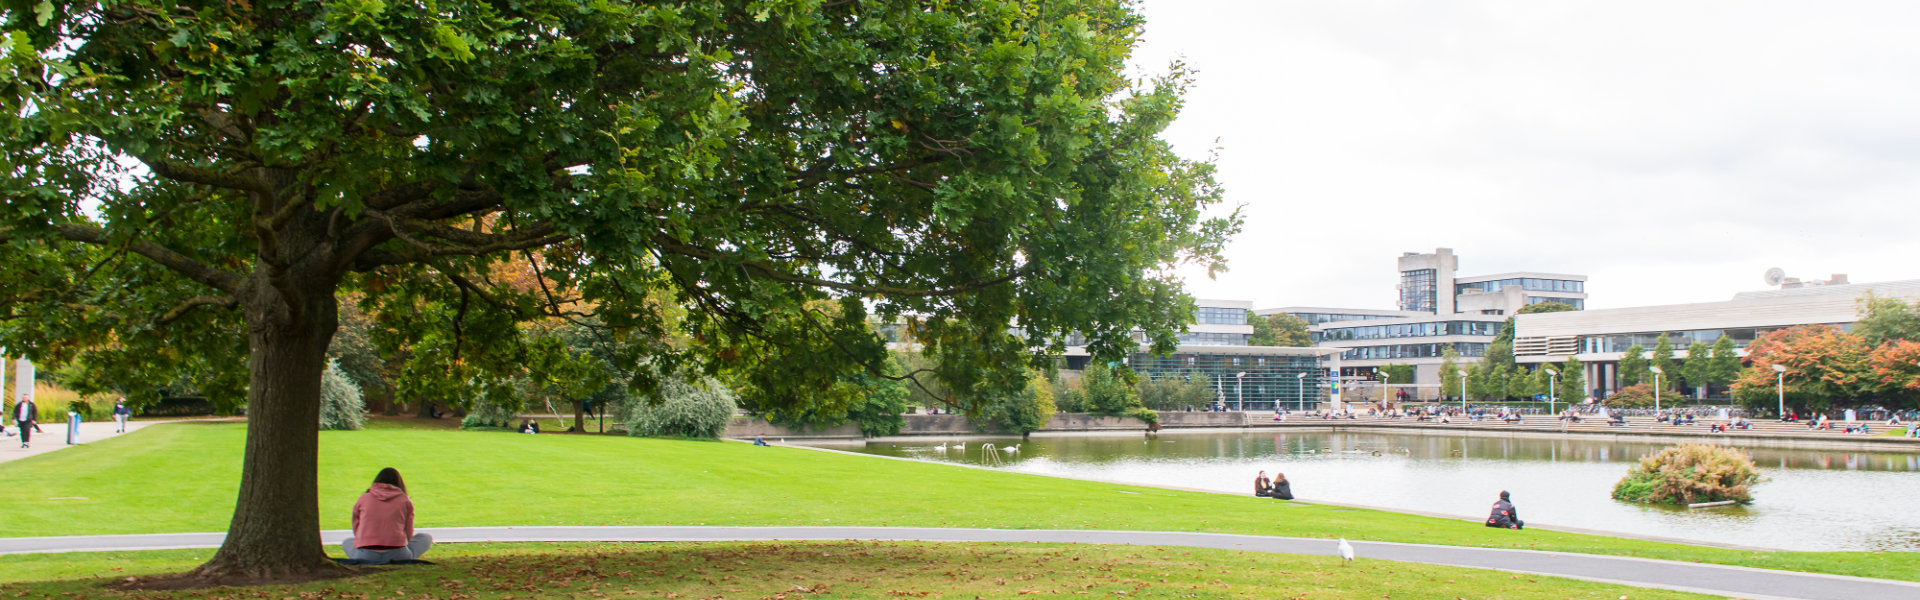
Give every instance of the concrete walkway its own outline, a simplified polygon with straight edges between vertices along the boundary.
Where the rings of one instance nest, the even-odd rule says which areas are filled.
[[[11,461],[71,447],[66,442],[67,424],[63,413],[58,422],[45,421],[40,424],[41,432],[33,434],[30,447],[22,448],[18,428],[9,422],[7,429],[16,435],[10,436],[0,436],[0,463]],[[100,421],[82,421],[80,428],[80,440],[82,444],[106,439],[124,434],[115,433],[116,424],[108,418]],[[147,421],[133,420],[128,423],[128,433],[153,425],[173,421]]]
[[[1360,559],[1389,560],[1516,572],[1759,600],[1795,599],[1818,600],[1908,600],[1920,597],[1920,583],[1693,563],[1570,553],[1357,541],[1352,542]],[[1326,539],[1199,533],[1085,530],[1025,530],[876,527],[539,527],[439,528],[427,530],[440,542],[655,542],[684,541],[855,540],[955,542],[1014,542],[1176,546],[1293,554],[1335,555],[1335,542]],[[94,551],[123,551],[218,547],[224,533],[0,538],[0,554]],[[323,531],[324,543],[336,546],[350,531]]]

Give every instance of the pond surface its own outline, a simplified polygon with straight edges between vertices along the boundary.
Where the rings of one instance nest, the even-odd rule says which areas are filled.
[[[1252,481],[1259,470],[1286,473],[1297,499],[1482,518],[1501,490],[1510,491],[1520,517],[1529,523],[1789,550],[1920,550],[1920,454],[1748,448],[1764,477],[1751,506],[1693,509],[1648,506],[1612,500],[1608,492],[1635,462],[1665,445],[1616,441],[1298,431],[1294,432],[1163,433],[1153,439],[1137,434],[1034,437],[1023,443],[1016,439],[969,440],[964,449],[936,450],[944,439],[819,445],[872,454],[991,466],[1019,472],[1252,494]],[[983,455],[982,441],[1005,445],[1021,443],[1018,454]]]

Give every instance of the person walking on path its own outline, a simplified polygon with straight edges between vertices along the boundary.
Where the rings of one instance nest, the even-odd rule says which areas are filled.
[[[20,430],[21,444],[22,449],[30,447],[31,432],[38,429],[37,424],[38,414],[37,407],[28,394],[23,393],[20,397],[20,402],[15,406],[14,414],[16,425]]]
[[[115,433],[125,433],[128,420],[131,414],[130,410],[124,403],[124,397],[117,399],[112,413],[116,422],[116,429]]]
[[[1513,529],[1523,529],[1524,523],[1517,516],[1516,509],[1510,501],[1509,491],[1501,491],[1497,501],[1493,504],[1491,513],[1486,522],[1486,526]]]
[[[395,468],[389,467],[383,469],[377,474],[368,490],[361,496],[352,509],[353,535],[344,539],[342,545],[348,559],[365,564],[384,564],[398,560],[416,560],[432,546],[432,537],[428,534],[414,532],[414,508],[407,494],[403,480]]]

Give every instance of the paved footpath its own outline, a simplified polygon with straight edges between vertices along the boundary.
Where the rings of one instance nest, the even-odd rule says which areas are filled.
[[[59,422],[47,421],[40,424],[41,432],[33,434],[30,446],[22,449],[17,427],[9,421],[7,429],[16,435],[10,436],[0,436],[0,463],[29,457],[70,447],[66,442],[67,424],[63,413]],[[110,418],[99,421],[82,421],[79,440],[82,444],[99,441],[126,434],[115,433],[116,424]],[[128,433],[153,425],[172,421],[148,421],[134,420],[127,423]]]
[[[1816,600],[1909,600],[1920,597],[1920,583],[1669,561],[1556,552],[1353,541],[1360,559],[1391,560],[1525,573],[1759,600],[1797,599]],[[477,527],[429,529],[437,542],[610,542],[849,540],[960,542],[1016,542],[1175,546],[1263,552],[1318,555],[1335,555],[1335,542],[1325,539],[1202,533],[1088,530],[1035,530],[868,527],[656,527],[542,526],[538,527]],[[195,533],[17,538],[0,538],[0,554],[88,551],[123,551],[218,547],[224,533]],[[322,532],[325,543],[336,544],[351,532],[336,530]]]

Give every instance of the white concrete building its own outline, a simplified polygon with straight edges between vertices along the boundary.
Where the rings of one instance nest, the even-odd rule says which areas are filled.
[[[1661,333],[1667,334],[1678,358],[1687,356],[1686,348],[1695,341],[1711,345],[1725,335],[1742,352],[1760,333],[1807,324],[1831,324],[1848,330],[1860,317],[1860,300],[1869,294],[1912,302],[1920,300],[1920,279],[1893,282],[1796,287],[1738,293],[1728,301],[1520,315],[1516,317],[1515,346],[1516,361],[1525,364],[1562,361],[1572,355],[1585,364],[1587,388],[1611,392],[1617,389],[1617,366],[1625,351],[1636,344],[1650,352]]]

